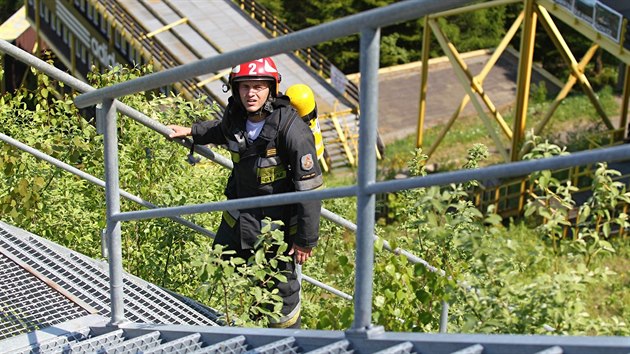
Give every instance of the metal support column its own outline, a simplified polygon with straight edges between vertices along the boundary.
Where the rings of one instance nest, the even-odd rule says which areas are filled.
[[[103,101],[102,105],[102,109],[105,115],[104,144],[105,179],[106,209],[106,233],[108,254],[110,285],[111,316],[111,320],[110,324],[117,325],[124,321],[123,280],[121,231],[120,221],[114,221],[112,217],[120,212],[120,200],[119,177],[118,154],[117,123],[117,115],[116,106],[111,98]]]
[[[428,81],[429,65],[430,38],[431,31],[429,23],[429,16],[425,16],[423,23],[424,23],[423,33],[422,54],[421,81],[419,107],[417,127],[417,131],[416,148],[421,148],[423,144],[424,123],[426,115],[426,101]]]
[[[518,69],[516,107],[512,140],[511,156],[511,160],[515,161],[519,160],[520,147],[523,139],[526,125],[529,95],[530,88],[535,35],[536,27],[537,15],[534,10],[535,0],[524,0],[524,22],[521,40],[519,65]]]
[[[6,74],[3,73],[0,78],[0,95],[4,95],[6,91]],[[0,71],[4,68],[5,56],[3,52],[0,52]]]
[[[35,41],[38,49],[38,53],[36,53],[37,57],[40,57],[39,52],[40,49],[42,48],[41,43],[41,23],[40,2],[43,0],[35,0],[34,3],[34,10],[36,38]]]
[[[360,101],[361,111],[359,129],[359,146],[357,212],[356,261],[355,301],[355,314],[352,329],[357,330],[366,330],[371,327],[374,249],[375,195],[365,190],[367,187],[375,182],[376,170],[376,154],[375,150],[378,114],[378,77],[380,42],[380,28],[365,28],[361,30],[360,49],[360,71],[361,75],[360,90]]]

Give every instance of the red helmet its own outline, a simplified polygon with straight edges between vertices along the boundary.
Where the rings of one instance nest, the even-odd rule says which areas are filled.
[[[281,82],[281,76],[277,69],[275,62],[269,57],[259,59],[243,63],[232,68],[229,78],[230,86],[234,88],[234,83],[239,81],[252,80],[265,80],[272,81],[272,90],[277,96],[280,80]]]

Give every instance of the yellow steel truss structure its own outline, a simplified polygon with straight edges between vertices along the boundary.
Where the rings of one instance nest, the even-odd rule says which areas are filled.
[[[536,27],[539,22],[549,35],[571,72],[565,84],[555,98],[543,119],[534,129],[535,134],[540,134],[561,102],[565,99],[575,84],[579,84],[607,128],[611,130],[621,130],[620,139],[628,135],[626,131],[630,88],[630,51],[623,47],[624,32],[619,43],[603,35],[563,7],[550,0],[497,0],[477,4],[458,9],[426,16],[423,36],[422,65],[416,146],[423,147],[425,115],[428,79],[429,50],[431,34],[435,36],[441,48],[446,54],[459,81],[466,93],[432,145],[427,151],[428,156],[433,154],[468,103],[472,103],[499,152],[506,162],[520,160],[527,151],[523,147],[527,121],[528,103],[532,71]],[[473,75],[468,69],[461,55],[440,28],[437,19],[496,6],[503,6],[522,2],[523,9],[503,38],[479,74]],[[587,65],[599,48],[610,52],[626,65],[620,122],[617,128],[605,112],[597,96],[584,73]],[[484,80],[520,28],[522,32],[519,57],[515,111],[513,127],[509,127],[483,87]],[[578,63],[554,22],[552,15],[571,26],[594,43]],[[626,19],[621,27],[626,29]]]

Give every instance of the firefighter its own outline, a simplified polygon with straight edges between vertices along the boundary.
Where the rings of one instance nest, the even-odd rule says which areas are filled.
[[[192,135],[194,144],[225,144],[230,152],[234,166],[227,183],[225,193],[228,199],[234,199],[316,189],[323,185],[322,173],[318,163],[313,134],[291,105],[288,97],[278,93],[281,76],[273,60],[268,57],[240,64],[232,68],[229,78],[229,83],[232,93],[222,119],[197,123],[189,127],[169,125],[173,132],[169,137],[174,138]],[[287,277],[287,282],[276,285],[283,300],[282,317],[270,326],[281,328],[300,328],[300,285],[296,272],[296,264],[300,265],[307,261],[318,241],[321,200],[300,202],[292,205],[288,205],[225,211],[214,242],[236,251],[236,256],[247,259],[253,254],[252,250],[266,218],[283,221],[284,238],[288,245],[287,254],[292,256],[292,261],[279,265]]]

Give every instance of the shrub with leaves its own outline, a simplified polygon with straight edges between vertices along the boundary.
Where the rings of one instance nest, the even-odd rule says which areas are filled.
[[[207,246],[204,253],[200,254],[191,264],[199,270],[198,274],[202,284],[197,292],[211,307],[222,310],[222,319],[225,324],[235,326],[248,326],[267,327],[271,320],[277,320],[281,315],[282,299],[274,285],[278,282],[286,282],[286,275],[281,272],[278,266],[279,262],[288,262],[292,259],[285,254],[288,246],[284,241],[284,233],[273,225],[280,226],[283,222],[269,220],[255,244],[253,254],[247,260],[234,256],[235,251],[225,250],[222,245]]]
[[[612,237],[616,231],[629,226],[622,206],[630,200],[624,184],[617,180],[618,173],[602,164],[597,166],[592,181],[593,197],[580,206],[570,196],[575,186],[561,183],[560,175],[544,171],[534,176],[527,217],[508,223],[492,211],[476,211],[467,194],[469,184],[417,189],[393,194],[397,207],[390,207],[392,223],[376,229],[373,321],[391,331],[436,331],[442,302],[450,303],[448,332],[589,334],[604,335],[630,335],[630,298],[627,294],[628,241]],[[125,269],[138,276],[182,294],[204,300],[225,313],[226,324],[264,326],[277,312],[277,295],[267,285],[283,276],[272,271],[274,256],[261,256],[239,261],[217,247],[211,247],[212,240],[166,219],[123,222],[123,253]],[[3,142],[0,146],[0,219],[92,257],[100,258],[100,235],[105,223],[105,200],[102,189],[45,163]],[[42,75],[37,75],[37,89],[4,94],[0,99],[0,131],[98,178],[104,176],[102,137],[95,132],[93,118],[75,108],[72,95]],[[191,167],[186,161],[187,151],[122,115],[118,120],[121,188],[159,206],[173,206],[222,200],[228,171],[213,163],[203,162]],[[327,220],[322,220],[319,244],[303,273],[353,296],[355,270],[354,233]],[[124,102],[161,122],[188,125],[197,120],[212,119],[215,109],[201,100],[189,101],[177,96],[150,93],[122,97]],[[353,322],[353,303],[303,282],[303,325],[308,328],[346,330]],[[143,75],[150,69],[117,68],[108,74],[91,77],[97,85],[107,85]],[[354,198],[324,200],[326,208],[350,220],[356,219]],[[381,250],[385,239],[394,248],[401,247],[428,262],[434,269],[410,262],[406,257]],[[562,154],[564,149],[539,139],[534,145],[531,158]],[[220,213],[206,213],[184,217],[213,231],[220,221]],[[260,250],[283,250],[276,233],[266,230]],[[475,168],[488,153],[479,145],[470,150],[465,168]],[[409,168],[414,176],[423,176],[425,158],[418,150]],[[565,235],[567,217],[577,216],[569,235]],[[123,199],[121,210],[137,210],[138,206]]]
[[[0,186],[0,219],[92,257],[101,258],[101,231],[105,225],[105,200],[103,188],[91,184],[5,143],[0,145],[0,170],[3,182]],[[0,126],[3,133],[97,178],[104,179],[103,148],[103,137],[97,134],[92,116],[76,109],[73,100],[76,93],[70,93],[64,86],[33,70],[38,86],[32,90],[25,87],[15,92],[7,93],[0,98]],[[118,115],[120,188],[158,206],[171,206],[206,202],[223,199],[223,184],[229,172],[215,164],[203,163],[193,167],[184,161],[187,150],[172,143],[160,135],[124,116]],[[213,241],[167,219],[156,219],[122,223],[124,265],[126,270],[151,282],[177,290],[184,294],[192,293],[194,272],[188,264],[200,244]],[[211,118],[216,108],[201,101],[189,101],[181,97],[149,93],[145,95],[132,95],[122,98],[124,102],[163,123],[191,124],[194,120]],[[150,72],[150,67],[140,68],[117,67],[105,74],[91,74],[90,78],[95,86],[105,85],[128,80]],[[216,213],[185,217],[211,230],[217,225],[220,215]],[[121,199],[121,211],[141,209],[137,204]]]

